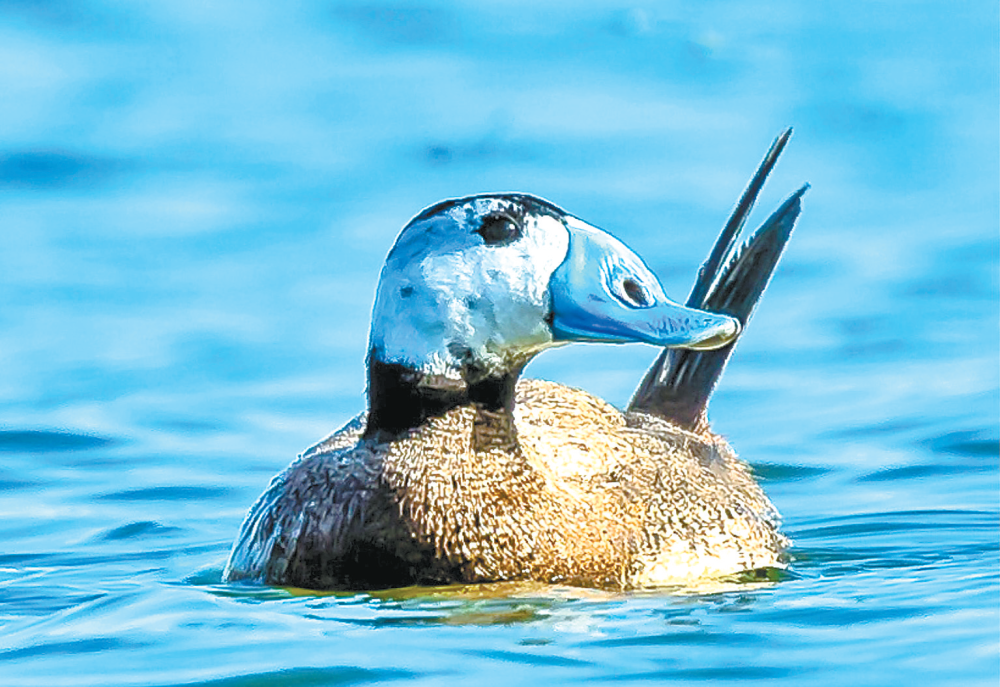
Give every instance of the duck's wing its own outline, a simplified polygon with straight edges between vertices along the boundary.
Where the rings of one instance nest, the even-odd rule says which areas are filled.
[[[323,589],[337,586],[342,569],[349,561],[349,543],[354,532],[363,528],[371,510],[374,455],[362,445],[325,452],[315,452],[298,460],[273,479],[267,489],[248,512],[223,573],[223,581]]]
[[[273,479],[266,490],[248,512],[231,552],[223,574],[223,581],[323,589],[333,587],[350,580],[351,554],[350,546],[358,531],[362,531],[386,511],[376,503],[380,454],[359,440],[365,426],[362,414],[319,444],[311,448]]]
[[[744,193],[703,266],[687,303],[691,307],[727,314],[736,317],[745,328],[771,277],[786,245],[801,209],[801,198],[810,185],[805,185],[784,202],[744,244],[737,249],[737,239],[764,183],[791,134],[791,129],[786,129],[774,142]],[[687,429],[702,431],[707,429],[707,407],[709,399],[735,346],[735,342],[720,349],[708,351],[664,349],[642,380],[629,405],[629,411],[642,412],[665,418]]]

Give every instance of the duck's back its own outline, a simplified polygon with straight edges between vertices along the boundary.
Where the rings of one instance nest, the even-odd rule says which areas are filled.
[[[642,413],[621,413],[611,405],[583,391],[532,379],[519,387],[519,439],[527,455],[558,482],[579,484],[583,493],[610,492],[641,512],[632,535],[637,538],[627,586],[645,586],[682,583],[698,578],[780,566],[787,542],[778,531],[778,514],[745,465],[722,437],[712,434],[694,434],[662,419]]]
[[[513,434],[492,426],[497,419],[468,405],[452,409],[391,442],[362,441],[363,416],[308,451],[277,478],[248,514],[226,569],[225,578],[313,588],[367,588],[405,585],[525,579],[601,587],[621,587],[682,583],[698,578],[779,565],[785,541],[777,531],[774,509],[725,441],[716,436],[693,434],[652,416],[621,412],[588,393],[548,382],[524,380],[517,383]]]

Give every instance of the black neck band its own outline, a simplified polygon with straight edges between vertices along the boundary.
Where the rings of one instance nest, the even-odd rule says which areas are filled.
[[[401,364],[381,362],[370,351],[368,362],[368,418],[364,438],[391,438],[419,426],[430,418],[439,416],[454,408],[465,405],[472,405],[484,411],[512,416],[515,385],[523,365],[499,375],[478,376],[470,381],[467,374],[465,380],[446,380],[442,383],[431,383],[425,374]]]

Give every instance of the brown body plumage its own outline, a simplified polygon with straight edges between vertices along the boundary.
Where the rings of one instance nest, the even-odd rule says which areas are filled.
[[[376,297],[368,358],[368,411],[307,452],[274,480],[248,514],[224,572],[225,580],[311,588],[369,588],[463,582],[536,581],[618,589],[673,584],[781,566],[786,539],[779,533],[776,511],[726,441],[708,429],[706,409],[709,396],[790,235],[804,188],[791,198],[738,250],[734,240],[787,135],[777,140],[703,268],[687,307],[670,301],[641,259],[613,237],[541,199],[521,194],[478,195],[437,204],[416,216],[404,229],[387,258]],[[644,342],[666,347],[624,413],[585,392],[547,382],[517,379],[528,361],[545,348],[571,341]]]
[[[247,518],[230,562],[228,578],[310,588],[361,588],[506,580],[526,580],[614,588],[687,583],[696,578],[780,566],[785,541],[777,529],[776,512],[745,466],[721,436],[691,433],[661,419],[641,413],[623,413],[590,394],[553,383],[525,379],[517,385],[513,427],[501,415],[463,406],[432,419],[403,439],[372,443],[361,440],[364,424],[361,417],[307,452],[274,482]]]

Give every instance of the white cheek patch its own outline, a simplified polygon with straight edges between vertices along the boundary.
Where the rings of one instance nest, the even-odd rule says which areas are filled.
[[[548,286],[551,275],[566,257],[570,236],[560,220],[547,215],[527,216],[521,238],[508,245],[488,246],[463,222],[450,221],[454,230],[444,235],[437,217],[435,231],[421,235],[401,236],[396,248],[383,270],[373,314],[371,345],[378,348],[384,360],[399,363],[441,375],[442,360],[453,360],[467,349],[480,362],[490,366],[499,365],[518,352],[535,351],[553,344],[546,317],[550,308]]]
[[[550,308],[549,281],[552,274],[565,258],[569,244],[569,234],[561,221],[546,215],[540,215],[528,221],[521,239],[513,244],[492,250],[483,266],[483,273],[488,278],[485,285],[489,290],[488,294],[495,305],[497,324],[492,341],[496,346],[533,346],[551,341],[551,334],[545,321]]]

